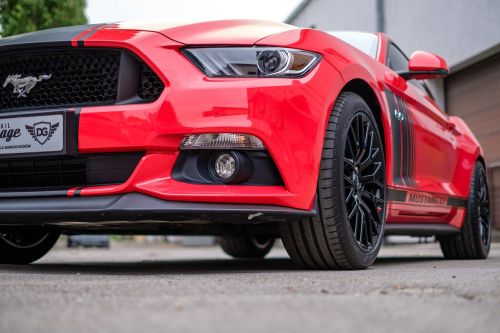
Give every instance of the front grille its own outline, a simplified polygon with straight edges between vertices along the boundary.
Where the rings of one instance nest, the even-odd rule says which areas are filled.
[[[148,101],[155,100],[159,97],[162,92],[164,88],[163,82],[160,79],[146,64],[142,63],[140,67],[139,97],[143,99]]]
[[[109,49],[55,49],[47,50],[0,54],[0,106],[0,110],[23,108],[38,108],[101,105],[123,104],[122,99],[130,103],[141,103],[154,101],[159,97],[164,88],[163,82],[159,78],[145,63],[125,50]],[[15,86],[21,79],[21,92],[14,92]],[[28,89],[34,83],[33,88],[23,94],[23,90]],[[119,73],[126,73],[122,78]]]
[[[66,188],[83,186],[117,184],[125,182],[133,172],[142,156],[139,152],[131,154],[106,154],[84,155],[77,157],[60,157],[27,159],[9,160],[0,162],[0,191],[27,190],[38,190],[52,188]]]

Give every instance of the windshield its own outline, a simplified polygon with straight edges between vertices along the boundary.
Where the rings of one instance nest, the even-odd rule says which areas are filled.
[[[327,32],[330,34],[337,38],[338,38],[356,48],[360,50],[373,58],[376,58],[378,46],[378,36],[372,33],[354,32],[344,32],[341,31],[337,32]]]

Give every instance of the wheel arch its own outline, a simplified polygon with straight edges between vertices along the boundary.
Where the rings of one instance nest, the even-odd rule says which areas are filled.
[[[368,82],[363,79],[358,78],[354,78],[346,83],[340,92],[346,91],[358,94],[368,105],[372,111],[374,116],[377,123],[378,128],[383,139],[383,143],[386,157],[385,155],[386,161],[387,159],[388,149],[390,149],[391,142],[387,137],[386,133],[390,133],[390,130],[388,120],[384,111],[383,104],[381,104],[380,99],[375,92]]]

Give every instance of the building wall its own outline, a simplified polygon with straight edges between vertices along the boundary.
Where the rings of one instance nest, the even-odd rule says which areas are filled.
[[[384,0],[385,31],[408,54],[418,49],[437,53],[445,57],[450,65],[456,64],[499,43],[500,39],[500,0]],[[346,30],[377,31],[377,0],[313,0],[289,23],[303,27],[308,27],[313,25],[322,30]]]
[[[299,14],[294,20],[289,23],[302,27],[309,27],[314,26],[319,29],[326,30],[347,30],[366,31],[370,32],[376,30],[376,0],[311,0],[309,4]]]
[[[452,70],[450,76],[443,80],[430,80],[428,83],[438,103],[451,114],[460,116],[467,122],[484,148],[490,177],[492,209],[496,227],[500,229],[500,151],[497,147],[500,140],[500,131],[497,124],[500,111],[499,93],[500,87],[500,0],[379,0],[383,5],[384,31],[409,55],[416,50],[430,51],[441,55],[446,59]],[[377,0],[310,0],[306,7],[293,18],[289,23],[304,27],[313,26],[323,30],[349,30],[376,31],[379,18],[377,8]]]
[[[385,0],[385,26],[387,34],[408,53],[419,49],[437,53],[443,56],[450,65],[454,65],[483,51],[499,43],[500,39],[500,1],[496,0],[416,0]]]

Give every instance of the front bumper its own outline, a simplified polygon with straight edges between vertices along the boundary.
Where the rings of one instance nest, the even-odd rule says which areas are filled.
[[[64,198],[59,197],[27,198],[18,198],[4,199],[0,201],[0,226],[21,225],[71,224],[71,222],[95,222],[118,221],[122,222],[127,221],[137,222],[146,221],[152,221],[178,223],[205,223],[212,222],[244,224],[255,223],[275,222],[314,216],[316,212],[314,209],[309,211],[270,205],[225,204],[211,203],[176,202],[163,200],[137,193],[120,194],[122,195]]]
[[[146,152],[128,180],[120,185],[92,186],[77,189],[79,195],[85,197],[103,196],[113,198],[129,193],[139,193],[163,200],[164,207],[174,208],[172,202],[189,202],[252,205],[257,205],[250,212],[258,212],[261,205],[279,206],[309,212],[313,205],[327,119],[336,95],[343,85],[343,80],[337,71],[326,61],[322,61],[306,76],[300,79],[282,79],[276,78],[260,79],[213,79],[205,77],[179,50],[185,45],[173,41],[158,33],[128,30],[115,33],[100,29],[85,40],[84,47],[125,48],[142,58],[158,75],[166,86],[161,96],[154,103],[87,107],[79,108],[77,130],[79,154],[90,154],[116,152]],[[263,141],[283,180],[283,186],[208,185],[186,183],[172,179],[172,170],[179,153],[178,146],[186,134],[233,132],[255,135]],[[17,214],[2,203],[0,214],[6,217]],[[62,200],[66,206],[73,207],[74,197]],[[121,215],[134,214],[131,208],[121,210]],[[76,190],[72,189],[67,192],[67,196],[73,196]],[[190,213],[194,212],[196,205],[191,204]],[[64,205],[59,205],[59,210],[64,211]],[[104,205],[100,209],[106,211],[108,206]],[[133,208],[136,203],[129,202]]]

